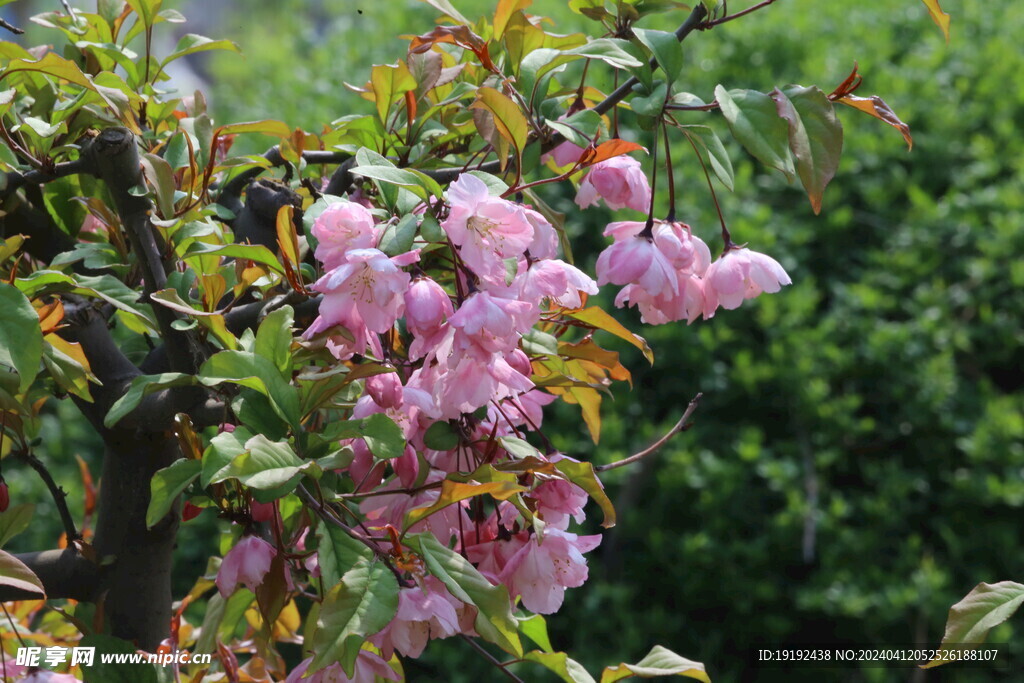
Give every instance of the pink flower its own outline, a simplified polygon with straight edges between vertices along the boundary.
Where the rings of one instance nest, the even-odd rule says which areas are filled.
[[[653,295],[668,291],[678,293],[678,280],[675,269],[669,257],[658,247],[662,245],[653,238],[640,235],[643,224],[635,222],[610,224],[604,233],[615,235],[616,241],[599,255],[596,266],[599,286],[610,282],[617,285],[638,284],[645,290]],[[630,237],[628,231],[637,225],[641,227]]]
[[[563,603],[565,588],[582,586],[588,576],[588,568],[583,554],[597,547],[602,539],[599,535],[581,536],[554,528],[547,527],[542,542],[534,535],[509,559],[501,571],[500,577],[512,595],[522,595],[522,605],[533,613],[550,614],[556,612]]]
[[[581,208],[586,208],[603,199],[610,209],[618,209],[628,207],[638,211],[646,212],[650,209],[651,190],[646,177],[638,161],[628,156],[617,156],[593,165],[581,182],[575,201]]]
[[[276,549],[265,541],[255,536],[244,536],[225,556],[217,574],[216,583],[222,596],[226,598],[230,596],[238,584],[241,583],[254,592],[270,570],[272,561],[277,553]]]
[[[533,238],[529,245],[528,249],[530,256],[536,259],[547,259],[556,257],[559,242],[557,233],[552,225],[538,212],[532,208],[522,207],[527,219],[532,226],[534,231]]]
[[[730,310],[739,307],[743,300],[756,297],[762,292],[773,293],[780,291],[781,286],[791,284],[791,279],[779,263],[769,256],[740,247],[735,247],[728,250],[708,268],[704,278],[704,291],[705,295],[704,318],[712,318],[719,305]]]
[[[692,323],[700,316],[704,306],[704,282],[700,277],[683,272],[678,272],[679,291],[675,293],[668,291],[653,295],[637,284],[630,284],[623,288],[616,297],[615,305],[620,308],[627,304],[639,307],[642,322],[655,325],[682,320]]]
[[[352,678],[346,675],[340,663],[331,664],[307,677],[305,675],[312,662],[312,657],[303,660],[285,679],[285,683],[374,683],[379,679],[391,681],[399,681],[400,677],[380,656],[368,650],[362,649],[357,656]]]
[[[350,250],[375,247],[382,231],[366,207],[356,202],[339,201],[328,206],[313,223],[312,232],[318,241],[314,256],[329,270],[336,268],[346,261],[346,252]]]
[[[506,272],[504,259],[521,255],[532,244],[534,229],[521,206],[499,198],[490,196],[486,184],[477,177],[467,173],[462,175],[449,186],[448,195],[451,208],[449,215],[441,225],[453,243],[458,246],[462,260],[481,279],[497,282],[504,281]]]
[[[581,292],[593,295],[599,291],[595,281],[577,268],[558,259],[549,258],[534,262],[526,272],[519,275],[513,284],[519,300],[536,304],[538,309],[542,300],[549,299],[556,305],[568,308],[580,308],[582,304]]]
[[[461,334],[458,340],[478,349],[485,354],[510,351],[518,345],[520,337],[528,331],[534,323],[534,306],[528,302],[494,296],[485,291],[479,291],[468,297],[450,319],[450,324]]]
[[[418,252],[411,252],[390,258],[381,251],[371,248],[351,249],[345,253],[346,261],[326,274],[311,286],[313,290],[325,293],[320,305],[320,315],[307,332],[311,334],[339,323],[353,332],[363,325],[371,332],[380,333],[388,331],[402,314],[405,304],[404,295],[409,286],[410,275],[399,268],[418,259]]]
[[[415,658],[420,657],[429,639],[443,639],[461,632],[457,610],[464,605],[452,596],[438,579],[428,575],[422,587],[402,588],[399,593],[399,604],[396,616],[385,629],[371,639],[381,650],[384,656],[390,657],[396,650],[404,656]]]
[[[416,277],[405,294],[405,317],[407,329],[415,336],[408,352],[411,360],[422,358],[432,348],[437,346],[444,333],[443,326],[445,322],[454,312],[450,297],[438,283],[427,277]]]
[[[577,162],[585,149],[567,140],[558,145],[542,158],[542,162],[546,162],[549,158],[553,160],[557,167],[562,167],[568,166]]]

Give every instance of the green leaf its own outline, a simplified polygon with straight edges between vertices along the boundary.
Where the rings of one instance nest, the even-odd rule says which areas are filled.
[[[14,369],[19,375],[19,392],[26,391],[38,373],[43,351],[43,340],[37,313],[24,294],[10,284],[0,282],[0,310],[4,311],[0,319],[0,363]]]
[[[319,468],[315,462],[301,460],[286,442],[272,442],[261,434],[256,434],[244,444],[246,450],[234,458],[228,466],[217,473],[211,481],[215,483],[230,478],[235,478],[245,485],[256,489],[269,490],[296,482],[302,473],[319,474]]]
[[[318,528],[316,533],[318,540],[318,558],[321,575],[325,586],[333,586],[338,583],[347,572],[361,562],[369,562],[373,557],[373,551],[366,545],[355,539],[343,530],[328,523],[323,523]]]
[[[770,95],[776,103],[778,115],[787,121],[789,130],[789,146],[796,160],[797,171],[809,198],[815,214],[820,213],[824,189],[834,176],[838,168],[842,150],[843,136],[842,126],[835,114],[832,103],[820,89],[813,87],[790,86],[783,92],[776,89]]]
[[[214,50],[227,50],[236,52],[240,52],[239,47],[233,42],[229,40],[214,40],[197,34],[187,33],[179,40],[174,52],[164,59],[161,64],[161,67],[166,67],[166,65],[175,60],[188,55],[200,52]]]
[[[243,428],[237,428],[232,432],[221,432],[212,438],[202,457],[202,470],[200,480],[201,487],[206,488],[215,480],[220,481],[227,477],[219,477],[220,472],[225,471],[236,457],[245,451],[245,442],[250,436],[249,432]]]
[[[382,165],[360,165],[352,169],[352,173],[383,182],[407,188],[421,199],[426,200],[431,196],[440,196],[442,191],[439,185],[426,175],[413,169],[400,169],[394,166]]]
[[[450,423],[446,421],[439,421],[432,424],[424,434],[423,440],[426,447],[438,451],[446,451],[454,449],[459,445],[459,437]]]
[[[318,627],[313,639],[312,648],[315,654],[309,669],[310,674],[334,663],[340,663],[348,676],[353,675],[356,658],[365,639],[387,626],[397,612],[399,588],[396,577],[383,562],[361,561],[344,575],[341,580],[325,597],[317,623]]]
[[[1017,611],[1024,602],[1024,585],[1010,581],[1003,581],[994,584],[980,583],[949,610],[944,637],[938,649],[951,649],[960,644],[978,645],[985,642],[990,630],[1004,622]],[[921,667],[932,668],[953,660],[936,658]]]
[[[442,544],[430,532],[406,536],[405,544],[419,554],[431,575],[439,579],[458,600],[477,606],[478,612],[475,622],[475,628],[482,637],[520,658],[524,652],[518,634],[518,623],[511,611],[508,590],[503,586],[493,585],[464,557]]]
[[[219,245],[196,241],[189,245],[182,258],[206,255],[216,255],[228,258],[248,259],[266,266],[278,274],[284,274],[284,269],[276,255],[266,247],[262,245],[236,244]]]
[[[599,38],[578,47],[568,50],[564,54],[587,57],[600,60],[616,68],[632,68],[644,66],[644,62],[638,59],[629,52],[630,42],[618,39]]]
[[[391,105],[399,95],[416,88],[416,81],[403,61],[399,60],[395,65],[377,65],[372,67],[370,80],[376,101],[377,112],[382,123],[387,126],[389,122],[389,112]]]
[[[336,439],[362,438],[373,455],[381,459],[390,459],[398,457],[404,454],[406,442],[402,429],[386,414],[378,413],[362,419],[333,422],[325,431],[325,438]]]
[[[151,494],[146,516],[146,522],[147,528],[151,528],[165,516],[171,508],[175,500],[200,474],[202,467],[202,461],[190,459],[179,459],[171,465],[156,472],[150,482]]]
[[[477,99],[469,108],[474,109],[484,109],[491,112],[493,116],[494,124],[500,136],[513,145],[516,151],[517,157],[521,159],[522,152],[526,144],[529,133],[529,124],[518,104],[505,94],[491,87],[480,87],[477,92]]]
[[[692,140],[700,145],[707,155],[712,170],[725,187],[731,191],[734,189],[734,172],[729,155],[714,130],[705,126],[691,125],[682,127],[683,132]]]
[[[683,54],[681,45],[675,33],[654,30],[634,28],[633,33],[647,48],[651,50],[659,66],[663,69],[670,84],[678,78],[682,71],[683,63]]]
[[[294,311],[291,306],[286,305],[274,310],[261,322],[256,334],[254,352],[258,356],[269,359],[281,372],[283,377],[287,379],[290,375],[291,365],[291,358],[292,328],[294,321]]]
[[[388,225],[380,239],[378,248],[389,256],[395,256],[410,251],[415,238],[417,227],[417,215],[408,213],[399,220]]]
[[[126,0],[127,3],[142,20],[144,26],[148,28],[153,25],[162,4],[163,0]]]
[[[601,526],[605,528],[613,527],[616,523],[616,513],[613,505],[597,476],[592,463],[586,462],[576,462],[566,458],[555,463],[555,467],[567,477],[570,481],[584,490],[600,507],[604,516]]]
[[[542,615],[536,614],[529,617],[519,619],[519,625],[520,631],[541,648],[545,653],[551,653],[554,651],[548,633],[546,621]]]
[[[652,117],[660,117],[665,105],[668,88],[667,84],[663,81],[657,81],[650,93],[644,96],[636,95],[629,101],[631,107],[638,115]]]
[[[596,683],[594,678],[588,673],[582,665],[570,658],[563,652],[543,652],[535,650],[526,653],[522,659],[540,664],[555,673],[566,683]]]
[[[176,186],[173,169],[167,161],[159,156],[152,154],[143,154],[141,162],[146,180],[154,187],[156,195],[156,202],[162,217],[167,219],[174,218],[174,201]]]
[[[512,457],[517,458],[537,457],[541,455],[539,450],[521,438],[510,436],[502,436],[497,439],[501,445]]]
[[[109,635],[93,634],[84,636],[75,646],[80,647],[95,648],[96,652],[92,665],[81,667],[85,683],[158,683],[157,664],[129,663],[137,651],[136,647],[130,642]],[[113,655],[110,662],[104,662],[104,655]],[[124,660],[116,661],[118,655],[125,655]]]
[[[13,555],[0,549],[0,586],[8,586],[15,589],[38,594],[43,599],[46,594],[42,584],[38,577],[23,563]]]
[[[703,664],[686,659],[659,645],[654,647],[641,661],[635,664],[623,664],[606,667],[602,674],[601,683],[610,683],[634,676],[649,678],[678,675],[698,680],[707,683],[711,681],[706,672]]]
[[[180,373],[164,373],[160,374],[136,376],[132,381],[128,389],[111,407],[104,419],[104,426],[111,429],[124,417],[133,411],[141,402],[145,396],[155,391],[172,387],[185,386],[195,384],[195,377]]]
[[[23,531],[28,527],[33,515],[35,507],[33,504],[26,503],[11,506],[5,511],[0,514],[0,547],[4,546],[15,536]]]
[[[207,386],[214,386],[226,382],[238,384],[253,389],[267,397],[275,412],[297,431],[299,430],[300,408],[298,393],[295,387],[286,382],[277,368],[270,359],[247,352],[226,350],[211,356],[202,366],[198,378],[200,382]]]
[[[742,144],[750,154],[770,167],[780,170],[789,180],[793,178],[795,171],[789,147],[789,135],[787,122],[779,117],[774,101],[768,95],[752,90],[739,90],[727,91],[720,85],[715,88],[715,95],[724,116],[736,140]]]

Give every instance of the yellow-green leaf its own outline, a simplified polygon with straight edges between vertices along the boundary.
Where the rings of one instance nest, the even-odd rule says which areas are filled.
[[[600,307],[593,306],[588,308],[571,311],[566,311],[566,315],[596,328],[610,333],[626,341],[641,350],[647,360],[653,365],[654,355],[644,338],[631,332]]]
[[[927,8],[932,19],[941,29],[948,43],[950,36],[949,32],[951,19],[949,15],[942,10],[938,0],[922,0]]]
[[[635,664],[622,664],[606,667],[602,674],[601,683],[610,683],[634,676],[649,678],[669,676],[684,676],[707,683],[711,682],[703,664],[686,659],[661,646],[655,646],[641,661]]]
[[[404,61],[400,60],[395,65],[375,65],[371,71],[371,83],[374,93],[377,112],[383,124],[387,125],[389,112],[391,105],[399,95],[416,88],[416,81]]]

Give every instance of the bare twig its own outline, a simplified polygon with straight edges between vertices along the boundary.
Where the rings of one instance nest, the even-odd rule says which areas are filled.
[[[57,484],[43,462],[28,450],[22,450],[19,454],[26,463],[36,471],[49,490],[56,505],[67,536],[67,541],[69,545],[80,537],[67,505],[66,498],[68,494]]]
[[[0,27],[1,27],[17,35],[24,34],[24,30],[15,26],[4,20],[0,17]]]
[[[691,425],[686,423],[696,409],[703,394],[699,392],[689,403],[681,418],[668,432],[649,447],[626,458],[615,462],[595,467],[595,471],[600,472],[611,470],[634,463],[657,451],[677,433],[687,431]]]
[[[502,663],[472,638],[464,634],[459,634],[462,639],[468,643],[482,656],[493,665],[507,677],[511,680],[515,681],[519,683],[524,683],[524,681],[506,668]]]
[[[713,20],[707,22],[700,28],[710,28],[733,20],[757,11],[774,3],[777,0],[765,0],[747,9]]]

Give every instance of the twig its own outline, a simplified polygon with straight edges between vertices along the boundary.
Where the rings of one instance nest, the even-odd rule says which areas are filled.
[[[297,489],[300,498],[319,515],[324,522],[329,523],[341,529],[351,537],[371,549],[378,558],[382,560],[395,576],[400,586],[408,586],[409,583],[389,559],[384,551],[372,541],[358,533],[334,515],[328,507],[316,499],[301,483]]]
[[[66,0],[61,0],[62,4],[69,16],[73,21],[77,23],[77,16],[72,8]]]
[[[632,90],[633,86],[639,82],[634,76],[627,80],[601,102],[596,105],[592,110],[602,115],[611,109],[624,99]],[[694,29],[707,27],[702,23],[707,14],[705,6],[701,3],[697,3],[688,18],[675,32],[677,38],[681,43]],[[652,67],[656,65],[652,60]]]
[[[691,425],[686,423],[696,409],[703,394],[699,392],[689,403],[680,420],[661,438],[647,448],[624,459],[611,463],[594,467],[595,471],[602,472],[631,464],[657,451],[677,433],[687,431]]]
[[[710,28],[733,20],[749,14],[768,6],[774,3],[777,0],[763,0],[763,1],[751,7],[728,16],[724,16],[718,19],[706,22],[701,28]]]
[[[464,634],[459,634],[462,639],[468,643],[482,656],[510,679],[519,683],[525,683],[523,680],[510,671],[497,659],[472,638]]]
[[[1,27],[17,35],[24,34],[24,30],[15,26],[4,20],[0,17],[0,27]]]
[[[61,487],[57,485],[44,463],[28,450],[24,450],[19,453],[25,462],[37,472],[49,490],[58,509],[59,514],[67,536],[68,545],[82,537],[78,533],[73,519],[68,508],[66,500],[67,494]]]

